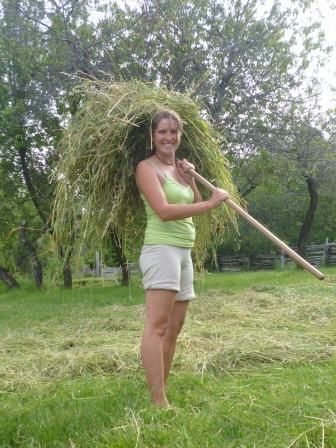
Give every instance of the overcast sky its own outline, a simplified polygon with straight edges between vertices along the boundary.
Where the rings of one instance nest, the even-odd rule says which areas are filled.
[[[335,99],[336,97],[336,92],[331,93],[331,86],[336,87],[336,0],[316,0],[313,9],[316,10],[316,13],[321,15],[321,22],[326,35],[327,42],[335,47],[330,56],[327,64],[321,71],[321,75],[325,82],[323,92],[323,106],[336,107]],[[331,101],[333,97],[335,101]]]
[[[312,70],[315,69],[319,78],[322,82],[321,85],[322,89],[321,96],[321,104],[324,110],[332,107],[336,107],[336,92],[332,92],[332,87],[336,88],[336,0],[314,0],[313,4],[307,12],[302,14],[302,23],[310,23],[313,21],[319,21],[325,34],[326,44],[335,47],[328,57],[324,67],[312,67]],[[281,0],[282,4],[287,7],[291,5],[291,0]],[[265,1],[273,3],[273,0],[267,0]]]

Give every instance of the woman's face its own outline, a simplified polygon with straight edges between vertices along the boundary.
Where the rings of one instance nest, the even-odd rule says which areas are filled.
[[[178,129],[178,125],[177,121],[172,118],[163,118],[158,124],[156,128],[153,133],[153,143],[156,152],[167,156],[176,151],[180,143],[180,139],[181,135]]]

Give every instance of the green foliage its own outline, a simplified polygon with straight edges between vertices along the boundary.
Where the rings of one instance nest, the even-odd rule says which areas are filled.
[[[89,30],[81,21],[87,18],[87,10],[88,2],[69,2],[61,7],[55,2],[47,7],[44,1],[34,2],[9,1],[5,0],[2,4],[0,15],[0,50],[2,58],[2,64],[0,68],[0,152],[2,166],[1,174],[4,178],[0,185],[0,195],[4,205],[4,216],[0,226],[0,251],[3,264],[14,269],[15,265],[22,271],[30,270],[27,265],[27,256],[17,243],[18,228],[24,219],[27,224],[27,237],[42,255],[47,249],[41,243],[41,236],[47,229],[52,202],[53,185],[50,176],[56,160],[55,148],[61,132],[61,118],[58,113],[64,103],[67,85],[61,72],[66,72],[70,66],[75,70],[72,57],[77,47],[77,32],[81,43],[89,38]],[[4,183],[16,185],[10,192],[1,193]],[[46,263],[47,257],[42,262]]]
[[[32,204],[22,184],[22,180],[14,173],[11,175],[7,172],[8,166],[5,162],[0,162],[0,201],[1,205],[0,228],[0,265],[8,269],[13,272],[17,270],[23,273],[30,272],[30,266],[26,254],[23,250],[19,241],[19,228],[23,219],[28,220],[33,229],[32,232],[38,231],[41,224],[37,217]]]

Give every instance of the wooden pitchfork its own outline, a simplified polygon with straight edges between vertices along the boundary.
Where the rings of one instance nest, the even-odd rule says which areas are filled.
[[[269,239],[285,253],[295,262],[303,268],[308,271],[320,280],[322,280],[325,278],[324,274],[317,269],[304,259],[298,254],[272,233],[255,219],[251,216],[242,208],[234,202],[230,198],[226,200],[225,199],[225,203],[232,208],[242,217]],[[216,187],[192,169],[187,171],[199,182],[212,192]]]

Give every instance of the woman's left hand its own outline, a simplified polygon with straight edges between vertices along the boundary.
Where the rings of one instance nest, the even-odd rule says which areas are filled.
[[[191,163],[189,162],[185,159],[181,160],[177,160],[176,162],[176,166],[178,170],[179,174],[183,179],[184,181],[190,185],[193,181],[193,177],[192,175],[187,173],[191,170],[195,170],[195,166]]]

